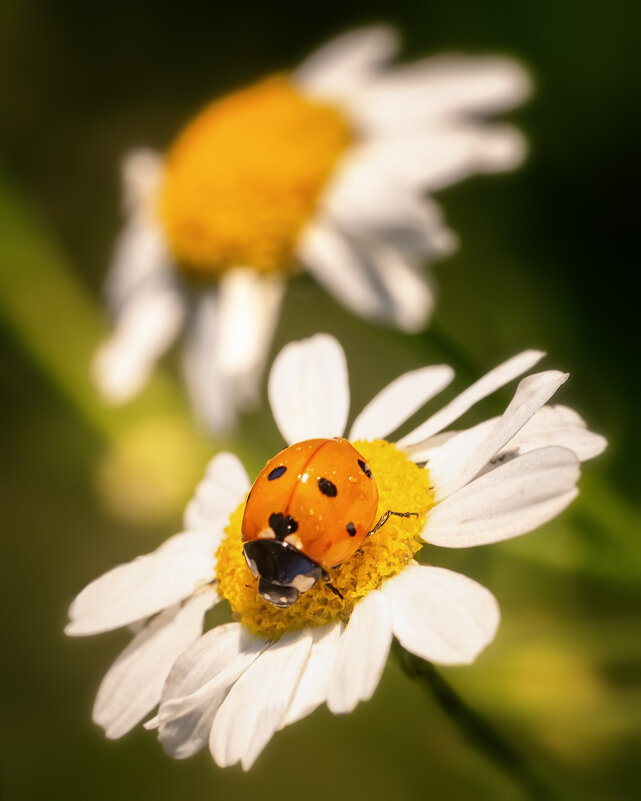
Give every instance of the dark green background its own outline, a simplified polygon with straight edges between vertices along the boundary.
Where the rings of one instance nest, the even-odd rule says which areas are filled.
[[[459,253],[435,267],[440,299],[433,326],[418,337],[403,337],[354,320],[303,276],[290,286],[275,345],[323,329],[339,335],[348,352],[354,411],[398,371],[432,361],[450,361],[458,369],[458,388],[522,347],[542,347],[550,353],[545,365],[572,371],[559,399],[574,406],[612,443],[604,457],[585,466],[580,500],[556,522],[521,540],[460,554],[431,551],[425,559],[460,569],[493,589],[504,616],[497,640],[473,666],[445,672],[452,684],[510,740],[562,798],[634,798],[638,792],[641,706],[639,625],[640,527],[637,500],[638,298],[630,283],[637,256],[639,93],[638,14],[621,2],[350,3],[91,3],[6,0],[0,5],[0,201],[0,287],[2,382],[3,610],[1,793],[3,799],[254,798],[443,798],[521,798],[523,792],[472,747],[423,690],[403,675],[393,657],[374,699],[343,720],[323,710],[277,736],[249,774],[216,768],[205,754],[181,764],[165,756],[151,734],[140,731],[110,743],[90,721],[90,707],[101,675],[127,638],[122,632],[74,642],[61,635],[68,603],[85,582],[118,562],[150,549],[180,527],[180,505],[203,461],[217,447],[189,422],[172,353],[164,374],[128,411],[105,411],[86,381],[86,364],[100,331],[95,308],[119,220],[119,157],[133,145],[164,147],[192,113],[211,97],[273,71],[294,65],[314,46],[345,27],[386,19],[401,28],[407,59],[445,50],[511,53],[529,65],[537,85],[531,102],[511,116],[527,132],[532,151],[525,167],[513,175],[472,179],[437,196],[463,243]],[[146,441],[174,433],[177,449],[168,446],[170,467],[184,483],[153,515],[127,520],[99,489],[106,463],[150,420]],[[280,444],[269,412],[245,418],[234,444],[254,472]],[[477,413],[497,414],[508,394],[487,401]]]

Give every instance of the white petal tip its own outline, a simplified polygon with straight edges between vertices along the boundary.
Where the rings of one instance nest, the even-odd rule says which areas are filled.
[[[79,629],[75,621],[71,621],[65,626],[64,631],[65,635],[73,637],[78,636],[83,636],[84,632]]]
[[[488,172],[496,172],[511,171],[520,165],[526,158],[528,150],[528,145],[524,136],[515,129],[506,127],[501,130],[501,135],[495,135],[488,138],[484,145],[482,153],[483,168]]]
[[[607,439],[602,435],[591,433],[591,447],[588,453],[584,454],[582,458],[586,460],[594,458],[604,452],[607,447],[608,443]]]
[[[104,400],[115,405],[126,403],[136,395],[144,383],[146,376],[137,371],[133,372],[129,370],[126,361],[120,358],[120,349],[114,349],[109,341],[99,347],[94,357],[91,367],[91,372],[96,386]]]

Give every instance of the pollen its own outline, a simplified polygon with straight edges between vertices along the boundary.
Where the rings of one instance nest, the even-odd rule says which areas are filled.
[[[371,442],[354,442],[354,446],[365,456],[377,483],[379,494],[378,518],[388,510],[418,513],[418,517],[392,517],[363,543],[359,550],[340,566],[330,571],[330,581],[342,598],[320,580],[288,608],[278,608],[258,596],[257,583],[244,559],[241,530],[244,502],[231,516],[225,537],[216,554],[218,592],[229,601],[234,617],[256,634],[276,640],[286,631],[327,624],[336,620],[347,620],[357,602],[406,567],[423,544],[420,538],[426,515],[433,503],[428,471],[418,467],[391,443],[378,440]]]
[[[158,213],[175,260],[193,277],[208,280],[233,267],[248,266],[267,273],[292,271],[295,267],[295,247],[299,233],[313,214],[325,185],[352,138],[349,125],[338,109],[305,97],[283,76],[275,76],[212,103],[186,126],[167,154],[164,181],[160,195]]]

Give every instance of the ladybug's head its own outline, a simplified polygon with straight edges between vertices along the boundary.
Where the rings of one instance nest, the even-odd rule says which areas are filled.
[[[324,570],[315,562],[286,542],[275,539],[260,539],[246,542],[243,549],[246,562],[254,577],[258,579],[258,593],[265,600],[278,607],[287,608],[295,602],[301,593],[310,589],[324,574]]]

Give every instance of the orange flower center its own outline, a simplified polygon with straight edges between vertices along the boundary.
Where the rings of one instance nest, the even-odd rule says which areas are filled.
[[[232,267],[249,266],[266,273],[293,270],[297,236],[315,210],[320,195],[339,158],[352,140],[348,123],[337,109],[306,98],[283,76],[275,76],[227,96],[209,105],[185,128],[169,151],[158,211],[173,254],[179,264],[193,276],[209,279]]]

